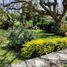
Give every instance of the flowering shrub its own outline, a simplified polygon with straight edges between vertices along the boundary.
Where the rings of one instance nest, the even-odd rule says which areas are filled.
[[[42,56],[41,55],[50,53],[56,51],[63,49],[67,47],[67,37],[63,37],[65,38],[60,38],[46,39],[41,39],[33,40],[22,45],[23,47],[21,50],[21,56],[25,58],[30,58],[36,56],[34,57],[38,56]]]

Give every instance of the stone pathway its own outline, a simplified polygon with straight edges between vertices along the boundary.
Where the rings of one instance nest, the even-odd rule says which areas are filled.
[[[40,57],[35,58],[21,62],[21,63],[15,65],[13,64],[6,67],[64,67],[61,65],[66,64],[67,64],[67,49],[60,51],[51,53],[47,55],[44,55]]]

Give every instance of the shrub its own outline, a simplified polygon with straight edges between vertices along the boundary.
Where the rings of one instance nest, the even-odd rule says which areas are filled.
[[[54,32],[55,30],[56,23],[55,22],[51,22],[45,21],[44,23],[38,24],[36,25],[41,29],[46,30],[48,32]]]
[[[17,28],[22,26],[22,25],[19,21],[15,21],[14,24],[15,27]]]
[[[63,23],[61,23],[61,25],[59,29],[58,30],[59,33],[63,33],[63,35],[65,31],[66,33],[67,29],[67,25]]]
[[[33,39],[35,39],[33,35],[32,36],[33,32],[31,31],[30,31],[20,28],[16,29],[11,31],[9,36],[8,37],[9,41],[10,39],[9,46],[11,46],[13,49],[13,47],[17,49],[18,51],[19,49],[20,48],[21,48],[22,43],[24,43]]]
[[[43,39],[33,40],[22,45],[23,47],[21,50],[21,56],[25,58],[30,58],[36,56],[34,57],[39,56],[40,56],[44,54],[47,54],[51,52],[56,51],[63,49],[67,47],[67,37],[63,37],[65,38],[57,38],[47,39]]]

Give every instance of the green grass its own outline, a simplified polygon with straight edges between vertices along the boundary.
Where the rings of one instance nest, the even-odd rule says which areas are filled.
[[[7,41],[7,36],[9,35],[10,31],[8,30],[2,30],[1,28],[0,33],[0,38],[2,41],[0,44],[0,67],[3,67],[3,65],[8,64],[13,64],[20,63],[22,60],[17,57],[17,53],[13,51],[7,49],[6,47],[9,41],[8,39]],[[32,30],[33,32],[33,35],[36,36],[37,40],[39,38],[43,39],[41,38],[48,38],[46,39],[58,37],[60,36],[57,36],[51,33],[52,34],[48,33],[44,32],[46,31],[41,30],[37,29],[39,30]],[[31,30],[30,30],[30,31],[31,31]]]
[[[64,64],[63,67],[67,67],[67,64]]]
[[[42,30],[38,30],[40,29],[36,30],[31,30],[33,31],[33,35],[36,36],[37,40],[39,38],[49,38],[47,39],[51,38],[55,38],[60,37],[62,36],[55,35],[52,33],[46,33],[46,31]]]
[[[3,49],[3,47],[1,48],[0,46],[0,66],[2,66],[6,64],[10,64],[15,63],[13,64],[21,62],[21,60],[16,57],[16,53],[12,51],[8,51],[7,49]]]
[[[1,40],[0,45],[0,67],[4,67],[5,64],[14,64],[19,63],[23,60],[17,58],[17,53],[16,53],[13,51],[8,50],[6,47],[8,44],[9,40],[7,40],[7,34],[10,32],[7,30],[0,30],[0,42]]]
[[[6,36],[7,35],[9,31],[8,30],[4,30],[0,29],[0,35],[2,36]]]

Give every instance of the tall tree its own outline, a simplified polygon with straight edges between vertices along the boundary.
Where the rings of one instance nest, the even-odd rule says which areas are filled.
[[[57,6],[58,4],[57,4],[57,0],[54,0],[53,4],[52,2],[50,2],[50,0],[47,0],[47,3],[45,2],[46,0],[40,0],[40,5],[44,9],[44,11],[48,12],[49,15],[58,23],[60,23],[61,22],[61,20],[65,14],[67,10],[67,0],[63,0],[62,5],[63,6],[63,11],[62,14],[59,17],[58,12],[57,13],[58,9],[57,9],[58,7]],[[14,3],[19,3],[20,2],[20,3],[23,3],[24,2],[30,5],[31,8],[31,7],[35,9],[35,7],[32,5],[32,0],[14,0],[14,2],[11,2],[12,3],[6,4],[5,6],[8,6]],[[53,11],[51,11],[51,6],[53,6]],[[48,8],[46,6],[48,6]],[[48,9],[48,8],[50,8]],[[32,9],[32,10],[34,10]],[[34,0],[33,0],[34,1]],[[37,10],[37,9],[36,9]],[[39,10],[38,11],[39,11]]]
[[[54,20],[59,28],[62,22],[63,23],[62,19],[64,16],[67,10],[67,0],[64,0],[62,1],[63,11],[62,11],[62,14],[60,14],[58,12],[59,9],[58,9],[58,3],[57,0],[54,0],[54,2],[50,2],[50,0],[39,0],[39,5],[43,8],[43,10],[39,10],[35,8],[32,2],[32,0],[14,0],[14,2],[12,2],[3,6],[6,6],[6,7],[9,6],[14,3],[15,4],[15,3],[22,3],[25,2],[26,4],[29,4],[29,5],[31,7],[30,10],[39,12],[40,14],[45,15],[45,12],[47,12],[49,16],[51,16]],[[51,6],[54,8],[52,9]],[[48,6],[46,7],[46,6]],[[33,0],[34,1],[34,0]],[[48,8],[47,8],[48,7]],[[52,11],[53,10],[53,11]]]

